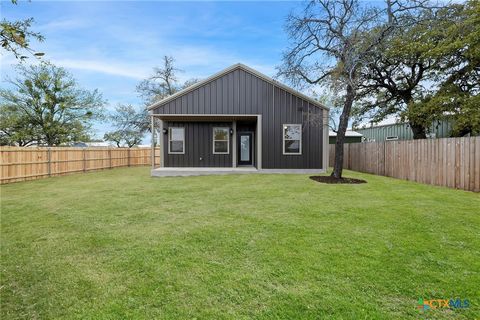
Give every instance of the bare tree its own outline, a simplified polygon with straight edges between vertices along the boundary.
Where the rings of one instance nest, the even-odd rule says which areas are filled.
[[[359,92],[362,82],[362,70],[363,66],[370,64],[374,53],[382,42],[395,30],[401,29],[404,25],[417,23],[413,13],[434,7],[428,0],[387,0],[384,6],[360,4],[360,0],[314,0],[309,2],[303,11],[298,14],[293,13],[288,16],[286,27],[290,39],[293,45],[284,53],[282,65],[279,69],[278,75],[290,80],[295,86],[310,85],[318,85],[332,89],[334,93],[343,103],[342,110],[340,114],[335,149],[335,161],[332,176],[338,179],[342,178],[343,162],[343,148],[346,130],[349,122],[353,104],[359,97]]]
[[[369,52],[388,30],[381,29],[371,32],[378,25],[382,10],[375,7],[360,6],[358,0],[319,0],[310,2],[300,15],[292,14],[288,17],[286,28],[293,45],[284,55],[283,64],[279,69],[279,75],[288,79],[298,86],[304,84],[327,86],[343,96],[343,107],[339,121],[335,150],[335,162],[332,176],[338,179],[342,178],[343,162],[343,146],[352,106],[356,98],[359,85],[359,72],[364,60],[368,58]]]
[[[338,132],[338,119],[342,109],[338,106],[344,103],[341,100],[331,95],[326,94],[318,95],[314,92],[312,94],[313,98],[329,108],[329,114],[328,125],[330,130],[334,132]],[[308,109],[308,111],[302,111],[303,116],[304,130],[309,126],[316,127],[321,127],[323,124],[323,114],[318,112],[314,112],[312,109]]]
[[[162,67],[154,67],[152,76],[142,81],[138,84],[136,89],[139,94],[145,101],[147,105],[159,100],[163,99],[186,87],[198,82],[198,79],[188,79],[184,84],[179,84],[178,73],[183,72],[182,70],[175,67],[175,59],[171,56],[163,56]]]

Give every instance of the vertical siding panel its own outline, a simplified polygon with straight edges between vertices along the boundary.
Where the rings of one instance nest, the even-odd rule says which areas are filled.
[[[214,113],[219,113],[222,109],[222,105],[221,86],[221,81],[217,80],[215,82],[215,89],[216,90],[212,91],[212,98],[213,100],[214,98],[216,107],[214,111],[216,112]]]
[[[315,132],[315,128],[312,128],[310,119],[314,111],[313,108],[311,111],[310,106],[307,102],[302,99],[301,101],[301,105],[302,109],[306,113],[306,117],[303,119],[306,119],[306,123],[308,126],[306,133],[306,137],[307,147],[308,148],[306,156],[307,160],[306,165],[307,168],[311,168],[314,166],[315,160],[315,148],[311,146],[310,147],[310,143],[314,143],[314,140],[312,138],[313,133]]]
[[[281,91],[280,108],[280,125],[284,124],[285,123],[292,122],[290,121],[286,121],[291,119],[292,118],[288,118],[287,113],[288,115],[287,98],[287,92],[283,90]],[[282,155],[281,167],[283,168],[287,168],[287,164],[289,160],[287,156]]]
[[[220,110],[224,110],[227,114],[228,112],[228,104],[227,93],[228,93],[226,85],[226,81],[227,77],[223,77],[225,78],[219,79],[218,84],[217,91],[218,89],[218,94],[217,96],[219,100],[218,99],[218,104],[219,108],[216,112],[220,113]]]
[[[322,160],[323,156],[323,148],[328,146],[323,146],[323,109],[320,109],[316,107],[312,106],[316,111],[318,114],[317,118],[319,119],[319,122],[313,133],[314,133],[314,137],[312,139],[310,148],[314,148],[317,150],[317,154],[315,158],[314,157],[314,162],[312,166],[312,168],[322,168],[323,166]],[[328,136],[327,138],[327,145],[328,143]]]
[[[276,104],[275,117],[275,125],[276,129],[281,127],[283,133],[283,127],[285,111],[285,94],[282,90],[278,89],[278,103]],[[285,164],[285,160],[281,149],[282,148],[282,144],[281,135],[277,135],[279,136],[276,136],[277,144],[279,146],[278,159],[277,158],[278,164],[276,165],[280,168],[284,168]]]
[[[206,86],[205,86],[203,106],[204,106],[204,111],[203,113],[210,113],[211,107],[209,103],[210,88],[210,84]]]
[[[212,166],[212,162],[213,160],[211,156],[210,147],[211,143],[210,138],[208,134],[210,130],[210,126],[207,122],[206,124],[201,126],[201,132],[200,136],[201,136],[203,141],[207,141],[207,143],[202,145],[202,153],[204,154],[203,165],[204,166]]]
[[[261,89],[260,86],[263,85],[256,77],[252,76],[251,87],[251,101],[249,105],[248,107],[247,105],[247,113],[252,114],[254,113],[253,110],[259,110],[258,98],[259,100],[258,94]],[[262,106],[262,113],[264,113],[268,112],[268,105],[264,105],[266,106]],[[265,118],[264,121],[266,120]]]
[[[253,91],[254,83],[256,83],[256,78],[250,74],[246,74],[248,75],[248,79],[246,82],[246,93],[247,91],[246,103],[244,111],[245,114],[250,113],[252,106],[254,102],[253,102],[256,98],[256,96]],[[262,113],[264,112],[262,109]]]
[[[196,108],[198,111],[198,107],[200,103],[200,89],[204,90],[203,89],[203,87],[198,89],[197,88],[194,92],[193,90],[193,99],[190,100],[188,104],[188,113],[196,113],[195,110]],[[191,93],[190,95],[192,95]]]
[[[238,113],[240,114],[244,114],[245,112],[245,108],[247,96],[246,88],[245,83],[246,85],[246,80],[247,74],[243,71],[239,71],[239,82],[238,86],[239,102]]]
[[[304,168],[308,168],[309,161],[308,160],[309,156],[308,149],[309,133],[309,129],[310,125],[306,122],[305,117],[307,115],[304,111],[303,101],[299,98],[294,96],[295,106],[296,110],[299,115],[300,122],[302,125],[302,149],[304,145],[305,147],[304,151],[305,149],[304,157],[302,154],[302,165]],[[300,109],[301,111],[298,110]]]
[[[275,144],[274,137],[275,139],[274,117],[273,119],[274,113],[275,104],[274,95],[274,86],[268,83],[263,83],[264,85],[264,92],[267,92],[267,98],[260,98],[259,103],[267,103],[269,111],[269,117],[268,115],[269,120],[268,141],[268,150],[270,157],[269,168],[275,168],[274,164],[276,155],[275,154]]]
[[[182,164],[182,166],[186,167],[187,165],[186,157],[188,156],[188,152],[186,149],[186,145],[185,147],[185,155],[177,155],[177,156],[180,160]],[[185,140],[188,136],[188,129],[186,125],[181,123],[176,123],[176,127],[183,127],[185,128],[184,134],[184,138]]]
[[[262,119],[263,136],[262,137],[262,167],[267,168],[271,168],[271,164],[273,155],[273,152],[271,148],[272,143],[271,138],[272,128],[271,124],[272,104],[272,94],[269,89],[271,86],[256,78],[256,89],[257,87],[256,95],[255,104],[252,108],[252,113],[254,113],[254,109],[258,108],[262,105],[263,114]],[[261,103],[262,97],[265,101],[264,104]]]
[[[175,104],[173,108],[174,109],[169,111],[172,111],[168,113],[181,113],[182,105],[182,100],[180,99],[175,99]]]
[[[192,153],[190,156],[191,167],[197,167],[198,165],[198,161],[200,150],[199,142],[198,137],[198,133],[197,133],[199,125],[198,123],[191,123],[191,139],[190,144],[192,144]]]
[[[231,114],[235,113],[234,110],[234,104],[233,87],[234,89],[233,80],[233,73],[230,73],[226,79],[225,88],[226,88],[227,96],[226,95],[227,99],[226,107],[227,113],[231,113]]]
[[[200,113],[205,113],[205,87],[201,87],[199,88],[198,99],[198,109]]]
[[[270,121],[269,136],[271,160],[270,162],[271,168],[276,168],[275,164],[277,156],[276,145],[277,145],[276,140],[275,142],[277,132],[275,126],[275,113],[276,105],[277,101],[275,95],[275,87],[272,85],[268,84],[266,85],[268,88],[270,94],[271,92],[270,98],[271,100],[269,105],[271,105],[271,117],[269,117]]]
[[[198,141],[198,123],[192,123],[192,139],[190,143],[193,145],[193,153],[191,157],[191,162],[193,167],[197,167],[199,166],[198,159],[200,151],[199,148]]]
[[[186,113],[186,96],[183,96],[180,98],[181,102],[180,113]]]
[[[247,113],[251,114],[253,104],[257,104],[255,102],[257,98],[257,91],[254,92],[254,87],[255,89],[258,84],[257,83],[258,81],[256,77],[252,75],[249,75],[249,82],[247,82],[248,91],[250,94],[248,98],[245,113]],[[262,113],[266,111],[262,110]]]
[[[215,109],[212,110],[212,113],[220,113],[220,112],[222,109],[222,94],[221,87],[222,83],[220,79],[217,79],[215,82],[215,90],[212,91],[212,99],[216,100],[215,101]]]
[[[296,114],[293,109],[294,109],[293,105],[292,96],[290,93],[286,92],[285,91],[286,107],[288,111],[286,114],[286,117],[284,121],[287,122],[290,118],[296,125],[298,122],[296,115]],[[298,156],[287,156],[289,157],[285,157],[287,161],[286,163],[286,167],[290,168],[291,167],[296,167],[297,165],[298,160]]]
[[[187,114],[192,112],[191,109],[193,105],[193,94],[189,93],[191,94],[187,94],[186,97],[184,109],[184,112],[187,113]]]
[[[208,142],[205,144],[203,144],[202,149],[203,158],[202,162],[202,166],[211,166],[211,161],[210,152],[207,152],[207,148],[210,144],[210,142],[209,138],[207,134],[209,127],[208,125],[202,125],[204,126],[200,126],[200,132],[199,136],[202,140]]]
[[[217,83],[218,82],[214,81],[209,84],[209,94],[206,103],[206,108],[205,113],[216,113],[217,106],[216,91]]]
[[[205,97],[205,109],[203,113],[207,114],[215,112],[212,110],[216,110],[216,100],[214,95],[216,83],[213,81],[206,86]]]
[[[301,119],[302,127],[305,126],[303,130],[303,139],[302,143],[305,147],[305,156],[302,156],[303,160],[303,167],[308,168],[310,168],[310,160],[311,154],[313,150],[309,147],[310,137],[311,125],[308,120],[309,120],[309,117],[308,108],[305,107],[303,99],[298,98],[297,101],[297,108],[301,108],[300,115]]]
[[[274,164],[274,168],[282,168],[282,152],[281,150],[282,146],[282,142],[281,137],[283,128],[281,128],[282,122],[280,116],[280,112],[282,105],[282,100],[281,102],[282,97],[281,92],[278,88],[275,87],[275,99],[273,128],[274,136],[273,140],[275,149]]]
[[[239,76],[240,72],[239,70],[235,70],[234,72],[233,83],[232,92],[233,90],[233,102],[234,114],[238,114],[239,112]]]
[[[276,111],[276,107],[278,103],[278,99],[275,86],[270,85],[272,92],[272,108],[271,121],[270,136],[271,134],[270,140],[272,147],[272,160],[271,162],[272,168],[276,168],[276,164],[278,156],[277,152],[278,146],[279,148],[277,141],[276,142],[277,134],[277,129],[275,125],[276,124],[275,117]]]
[[[230,113],[234,114],[235,112],[235,100],[234,89],[235,85],[234,80],[234,73],[230,73],[228,79],[228,113]]]

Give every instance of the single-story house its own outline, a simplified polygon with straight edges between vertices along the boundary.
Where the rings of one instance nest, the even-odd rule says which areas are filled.
[[[362,134],[355,131],[350,130],[346,130],[345,135],[345,143],[358,143],[362,142],[363,135]],[[336,144],[336,139],[337,133],[333,131],[329,131],[329,144]]]
[[[160,168],[152,168],[152,175],[173,175],[232,172],[283,173],[317,173],[326,171],[328,163],[328,109],[317,101],[243,64],[236,64],[210,77],[149,106],[152,123],[152,133],[157,132],[159,137],[156,143],[160,149]],[[152,136],[152,149],[155,142]]]

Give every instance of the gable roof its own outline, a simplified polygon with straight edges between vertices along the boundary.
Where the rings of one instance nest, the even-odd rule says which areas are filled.
[[[269,83],[290,93],[307,101],[313,105],[323,109],[330,110],[328,108],[319,102],[312,98],[281,83],[241,63],[237,63],[211,76],[188,87],[184,89],[179,91],[172,95],[154,103],[147,108],[148,110],[152,110],[165,104],[196,89],[213,81],[235,70],[240,69],[253,75]]]

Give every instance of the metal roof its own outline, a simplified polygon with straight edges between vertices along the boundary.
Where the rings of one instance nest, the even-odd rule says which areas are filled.
[[[179,91],[172,95],[150,105],[147,109],[151,110],[161,106],[177,98],[213,81],[237,69],[241,69],[256,76],[261,79],[273,85],[286,91],[303,99],[320,108],[328,110],[330,109],[319,102],[312,98],[281,83],[241,63],[237,63],[203,80],[184,89]]]
[[[360,137],[364,136],[362,134],[355,131],[349,130],[347,130],[345,134],[346,137]],[[329,131],[329,135],[330,137],[334,137],[337,136],[337,133],[332,131]]]

